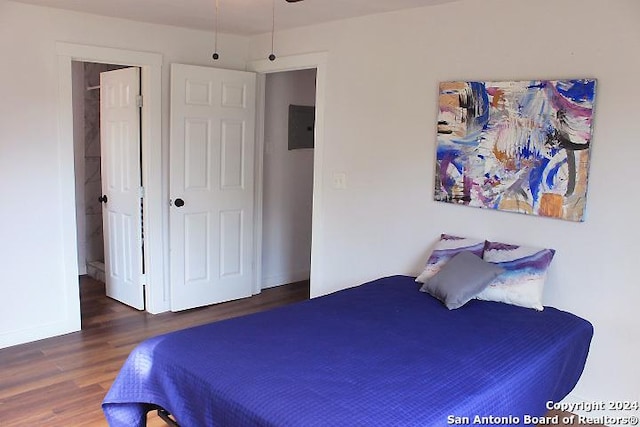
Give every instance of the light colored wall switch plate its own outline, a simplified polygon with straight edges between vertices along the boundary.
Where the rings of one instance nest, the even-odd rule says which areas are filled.
[[[337,189],[346,189],[347,187],[347,178],[345,173],[339,172],[335,172],[333,175],[333,187]]]

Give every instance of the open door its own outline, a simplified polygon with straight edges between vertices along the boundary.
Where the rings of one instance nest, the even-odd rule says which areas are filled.
[[[254,171],[255,87],[256,77],[254,73],[176,64],[171,65],[170,206],[170,272],[171,310],[176,311],[251,296],[253,287],[254,197]]]
[[[140,109],[139,105],[140,83],[140,68],[133,67],[102,73],[100,82],[101,98],[100,102],[102,187],[103,221],[105,253],[105,272],[106,292],[108,296],[140,310],[144,309],[143,271],[142,264],[142,233],[140,153]]]

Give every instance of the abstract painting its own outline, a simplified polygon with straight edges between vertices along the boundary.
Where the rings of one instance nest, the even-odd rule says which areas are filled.
[[[595,79],[507,81],[502,82],[482,81],[464,81],[444,82],[440,84],[435,187],[435,200],[478,207],[578,221],[584,221],[596,85]]]

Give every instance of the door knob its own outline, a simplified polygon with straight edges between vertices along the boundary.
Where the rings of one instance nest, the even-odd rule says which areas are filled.
[[[98,201],[102,203],[107,203],[108,199],[106,195],[102,195],[102,196],[98,198]]]
[[[176,198],[178,199],[175,199],[174,204],[176,207],[180,207],[184,206],[185,203],[183,199],[179,198]]]

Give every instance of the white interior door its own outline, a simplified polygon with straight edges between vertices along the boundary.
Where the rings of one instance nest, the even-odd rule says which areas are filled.
[[[254,73],[176,64],[171,65],[170,198],[170,270],[171,310],[176,311],[246,297],[252,294],[253,267],[254,163],[255,89],[256,77]]]
[[[106,292],[108,296],[140,310],[144,309],[142,258],[141,190],[140,155],[140,116],[138,102],[140,91],[140,68],[133,67],[102,73],[100,82],[101,92],[100,104],[102,189]]]

